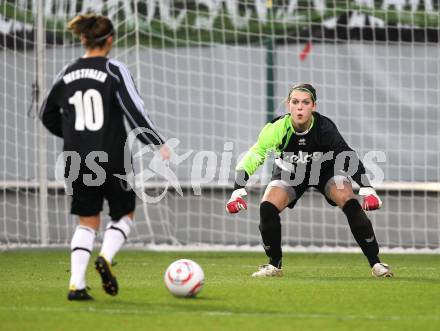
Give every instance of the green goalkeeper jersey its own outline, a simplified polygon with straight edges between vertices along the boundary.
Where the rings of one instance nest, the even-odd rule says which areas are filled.
[[[329,118],[314,111],[312,124],[308,130],[303,132],[296,132],[292,124],[291,117],[289,113],[276,118],[265,125],[260,133],[257,141],[249,150],[238,164],[236,170],[239,172],[244,170],[246,178],[252,175],[265,161],[268,152],[272,151],[276,154],[274,172],[286,168],[292,171],[299,165],[304,165],[308,166],[307,174],[310,174],[310,164],[326,155],[326,161],[322,163],[322,170],[335,166],[335,162],[339,154],[345,152],[356,160],[349,160],[357,162],[357,169],[351,177],[361,186],[370,186],[368,179],[364,175],[365,169],[362,163],[357,157],[356,153],[347,144],[339,132],[336,126]]]

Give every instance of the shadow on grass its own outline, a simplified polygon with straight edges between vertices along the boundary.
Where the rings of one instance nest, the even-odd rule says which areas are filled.
[[[276,310],[272,311],[265,308],[260,309],[251,307],[241,306],[233,306],[226,300],[208,296],[202,296],[194,298],[186,298],[172,297],[166,302],[157,302],[153,300],[124,300],[120,299],[112,300],[110,297],[109,300],[102,299],[96,300],[89,306],[91,311],[110,310],[116,313],[133,314],[139,315],[143,312],[153,314],[191,313],[202,313],[217,315],[235,315],[233,314],[246,315],[265,314],[280,313]]]
[[[290,278],[294,280],[321,282],[380,282],[384,282],[399,283],[403,282],[420,283],[427,283],[438,284],[440,281],[439,277],[432,278],[424,277],[412,277],[398,276],[398,275],[391,278],[377,278],[365,276],[361,277],[345,276],[294,276]]]
[[[439,284],[440,282],[440,278],[438,277],[433,278],[423,277],[413,277],[397,276],[393,278],[393,281],[402,282],[421,283],[426,283]]]
[[[310,281],[319,282],[363,282],[367,281],[374,280],[373,278],[369,278],[365,276],[309,276],[299,275],[295,275],[289,278],[292,280]]]

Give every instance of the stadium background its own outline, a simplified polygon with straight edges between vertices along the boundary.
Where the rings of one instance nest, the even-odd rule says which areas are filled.
[[[151,116],[167,137],[179,139],[178,154],[193,150],[192,156],[174,168],[184,189],[183,198],[171,191],[161,203],[146,206],[139,202],[135,234],[131,239],[132,244],[237,245],[255,246],[259,244],[258,223],[258,201],[262,191],[257,184],[251,191],[249,212],[232,219],[224,213],[224,204],[230,191],[226,183],[218,179],[221,155],[225,150],[225,142],[232,142],[233,157],[229,171],[230,184],[237,157],[249,147],[268,118],[284,111],[282,103],[291,84],[299,81],[312,82],[318,90],[319,111],[333,119],[348,142],[362,156],[371,151],[384,151],[387,161],[379,164],[383,170],[385,183],[377,185],[384,200],[384,209],[371,214],[379,241],[389,248],[438,249],[440,244],[438,187],[439,173],[439,88],[438,3],[426,1],[413,8],[410,3],[396,1],[356,3],[346,1],[299,3],[294,7],[292,1],[219,1],[164,1],[160,7],[157,1],[138,1],[138,20],[131,20],[134,9],[122,1],[117,8],[111,1],[94,4],[78,1],[75,9],[84,11],[101,9],[117,22],[119,43],[113,54],[129,65]],[[4,73],[0,83],[3,107],[2,139],[0,146],[2,182],[0,209],[0,242],[3,247],[41,244],[38,174],[38,125],[31,97],[32,85],[36,80],[33,16],[36,10],[30,2],[2,1],[3,41],[0,56]],[[355,246],[342,213],[328,206],[319,194],[312,193],[303,197],[297,209],[283,214],[284,244],[296,248],[346,249]],[[65,63],[82,54],[82,50],[62,26],[73,7],[65,1],[46,3],[44,80],[46,88]],[[47,219],[49,235],[47,244],[68,245],[75,223],[66,215],[68,200],[54,179],[54,165],[61,143],[50,136],[47,147],[47,174],[49,182]],[[203,173],[196,179],[192,174],[194,155],[200,151],[213,151],[218,157],[214,165],[216,176],[210,183],[203,184],[202,195],[195,195],[190,183],[203,181]],[[204,29],[194,29],[195,17],[204,17]],[[263,181],[267,179],[268,167],[262,169]],[[246,11],[251,16],[245,25]]]

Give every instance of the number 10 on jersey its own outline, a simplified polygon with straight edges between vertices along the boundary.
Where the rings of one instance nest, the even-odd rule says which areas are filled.
[[[97,131],[102,127],[104,119],[102,97],[100,93],[95,89],[89,89],[83,93],[83,91],[77,91],[73,96],[69,98],[69,104],[73,105],[75,109],[75,113],[76,117],[75,122],[75,130],[79,131],[83,131],[86,129],[92,131]]]

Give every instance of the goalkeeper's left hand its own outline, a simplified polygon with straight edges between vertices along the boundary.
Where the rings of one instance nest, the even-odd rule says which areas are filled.
[[[358,194],[363,197],[363,199],[362,208],[367,211],[370,210],[376,210],[380,208],[381,208],[382,204],[381,200],[374,189],[371,187],[361,187]]]

